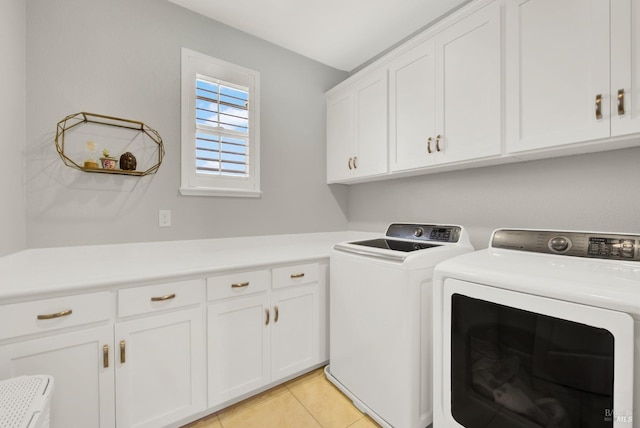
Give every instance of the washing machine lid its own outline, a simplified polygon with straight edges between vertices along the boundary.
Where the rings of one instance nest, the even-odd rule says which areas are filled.
[[[377,239],[373,239],[362,241],[351,242],[350,244],[353,245],[392,250],[394,251],[409,252],[421,250],[439,246],[436,244],[432,244],[416,241],[408,241],[380,238]]]
[[[385,236],[379,238],[335,244],[334,250],[392,262],[403,263],[409,260],[418,259],[417,265],[435,264],[438,260],[448,257],[444,255],[435,256],[434,252],[451,254],[455,252],[446,248],[455,246],[469,251],[473,249],[462,226],[452,225],[422,224],[410,223],[393,223],[388,228]]]

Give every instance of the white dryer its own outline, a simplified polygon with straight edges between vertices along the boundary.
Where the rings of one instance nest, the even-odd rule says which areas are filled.
[[[328,379],[353,400],[355,405],[384,427],[409,428],[424,428],[432,422],[431,364],[432,300],[432,278],[434,266],[444,260],[473,250],[466,232],[461,226],[448,225],[395,223],[390,225],[384,237],[363,241],[343,243],[334,246],[330,261],[330,365],[325,370]]]
[[[436,267],[434,277],[434,425],[438,428],[587,428],[637,428],[640,411],[640,235],[593,232],[502,229],[494,232],[489,248],[445,261]]]

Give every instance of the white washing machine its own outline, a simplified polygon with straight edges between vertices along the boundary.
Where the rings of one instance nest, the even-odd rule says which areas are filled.
[[[501,229],[494,232],[489,248],[445,261],[436,267],[434,277],[434,426],[438,428],[592,428],[632,428],[640,425],[633,420],[640,418],[640,235],[587,232]]]
[[[385,236],[378,239],[338,244],[334,246],[330,260],[330,364],[325,370],[328,379],[353,400],[355,405],[384,427],[409,428],[425,428],[432,420],[431,371],[432,294],[431,290],[433,269],[438,262],[473,250],[465,230],[461,226],[397,223],[389,226]]]

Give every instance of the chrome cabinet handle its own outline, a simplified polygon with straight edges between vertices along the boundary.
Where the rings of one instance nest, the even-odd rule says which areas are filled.
[[[268,325],[270,320],[270,311],[267,307],[267,309],[265,309],[266,318],[265,323],[265,325]]]
[[[72,310],[70,309],[59,312],[51,314],[46,314],[36,316],[38,320],[46,320],[59,318],[71,315],[72,314]]]
[[[624,105],[624,89],[619,89],[617,93],[617,105],[618,115],[621,116],[625,114]]]
[[[437,135],[436,140],[436,149],[439,153],[441,151],[440,144],[441,139],[441,135]]]
[[[431,146],[432,138],[433,137],[428,137],[427,142],[427,150],[430,155],[432,152]]]
[[[602,118],[602,96],[603,95],[600,94],[596,95],[595,106],[595,115],[597,120],[603,119]]]
[[[103,347],[103,366],[104,368],[108,368],[109,366],[109,345],[106,345],[106,343]]]
[[[277,323],[279,318],[279,309],[277,305],[275,306],[274,307],[275,316],[274,319],[274,323]]]
[[[124,364],[126,361],[126,343],[123,339],[121,342],[120,340],[120,360],[121,364]]]
[[[353,168],[352,164],[353,160],[354,159],[350,157],[348,161],[348,164],[349,170],[352,170]]]
[[[354,169],[357,169],[358,168],[357,163],[357,157],[354,157],[353,160]]]
[[[176,294],[174,293],[166,295],[157,297],[151,297],[151,301],[154,302],[164,301],[174,299],[176,296]]]
[[[301,278],[305,276],[305,273],[300,273],[296,274],[292,274],[289,276],[293,279],[296,279]]]
[[[231,284],[231,287],[234,288],[243,288],[249,286],[250,282],[244,282],[240,283],[235,283]]]

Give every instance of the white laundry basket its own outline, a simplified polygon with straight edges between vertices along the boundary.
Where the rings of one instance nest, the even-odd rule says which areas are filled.
[[[45,375],[35,375],[33,376],[22,376],[0,381],[0,428],[49,428],[50,412],[50,397],[53,390],[54,382],[53,377]]]

